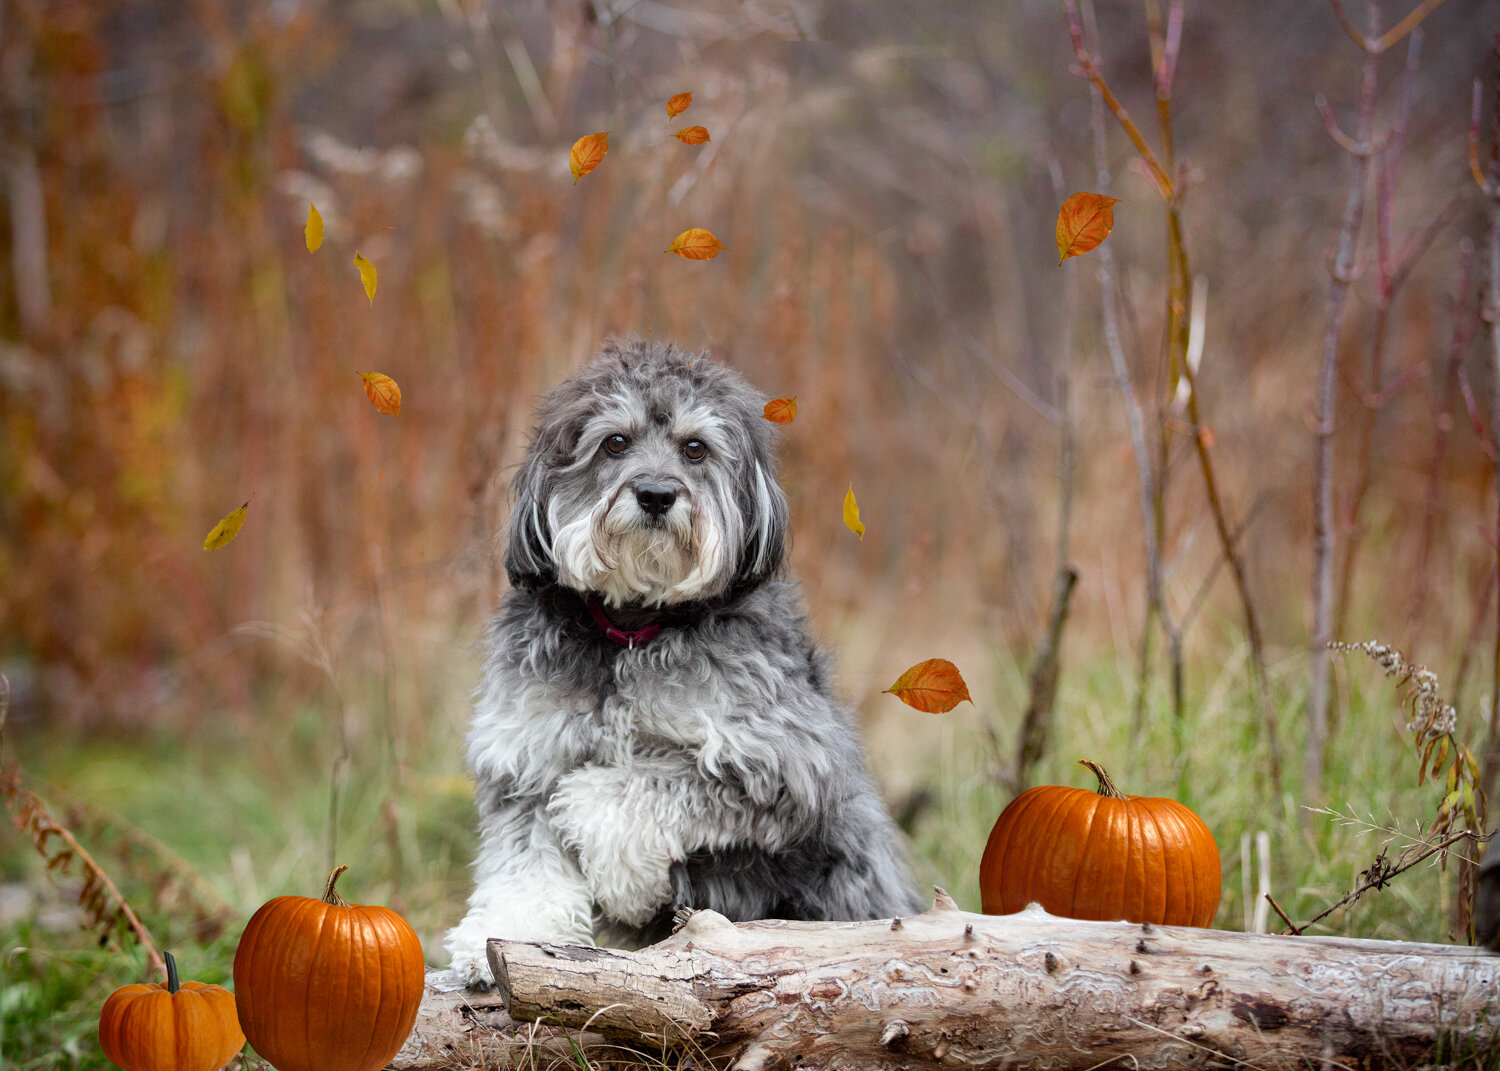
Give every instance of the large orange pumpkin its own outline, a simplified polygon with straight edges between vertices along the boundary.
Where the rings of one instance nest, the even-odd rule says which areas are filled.
[[[1101,765],[1091,760],[1081,760],[1099,778],[1097,791],[1058,786],[1038,786],[1020,794],[1002,813],[991,831],[980,866],[981,907],[986,914],[1012,914],[1034,901],[1053,915],[1095,920],[1121,920],[1204,927],[1212,924],[1221,896],[1220,860],[1216,843],[1204,822],[1190,808],[1170,799],[1127,796],[1117,790]]]
[[[100,1011],[99,1042],[106,1057],[124,1071],[212,1071],[223,1066],[246,1044],[237,1018],[234,993],[219,986],[193,981],[180,982],[175,958],[169,951],[164,956],[167,973],[166,983],[126,985],[111,994]]]
[[[385,907],[347,904],[333,888],[347,868],[339,865],[329,876],[322,899],[280,896],[263,905],[246,926],[234,959],[234,976],[240,1022],[255,1051],[280,1071],[376,1071],[390,1063],[411,1031],[424,989],[425,970],[422,950],[416,933],[401,915]]]

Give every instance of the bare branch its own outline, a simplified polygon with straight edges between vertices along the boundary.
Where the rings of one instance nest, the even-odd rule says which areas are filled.
[[[1345,133],[1339,125],[1324,94],[1318,93],[1315,97],[1315,105],[1329,135],[1345,151],[1357,157],[1370,156],[1370,147],[1356,142]]]
[[[1353,24],[1340,0],[1329,0],[1341,27],[1354,43],[1369,55],[1378,55],[1396,45],[1408,34],[1415,30],[1425,18],[1443,4],[1446,0],[1424,0],[1403,19],[1380,37],[1374,37],[1360,32]]]
[[[1471,174],[1477,186],[1488,198],[1497,196],[1496,189],[1486,177],[1480,165],[1479,150],[1479,129],[1482,110],[1482,89],[1481,80],[1477,78],[1473,81],[1471,111],[1468,135],[1468,157]]]
[[[1414,10],[1382,36],[1375,44],[1375,52],[1384,52],[1400,42],[1403,37],[1412,32],[1434,11],[1443,4],[1446,0],[1424,0]]]
[[[1065,0],[1070,36],[1079,62],[1078,73],[1089,80],[1132,141],[1153,182],[1164,199],[1171,201],[1177,196],[1176,188],[1170,176],[1161,165],[1124,107],[1114,95],[1098,69],[1096,62],[1084,43],[1083,31],[1075,0]]]
[[[1286,923],[1290,933],[1294,935],[1300,935],[1301,931],[1282,908],[1270,893],[1265,893],[1265,899],[1282,920]]]

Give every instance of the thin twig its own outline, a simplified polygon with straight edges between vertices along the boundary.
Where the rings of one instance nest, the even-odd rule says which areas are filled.
[[[1023,715],[1012,780],[1012,788],[1017,793],[1028,788],[1031,770],[1043,756],[1055,704],[1059,675],[1061,638],[1078,578],[1077,571],[1062,558],[1059,563],[1046,632],[1029,675],[1028,705]],[[1064,495],[1070,495],[1070,490],[1065,488]],[[1071,465],[1065,465],[1065,470],[1070,471]]]
[[[1329,0],[1340,25],[1355,44],[1368,54],[1377,56],[1397,44],[1409,33],[1415,30],[1425,18],[1443,4],[1446,0],[1424,0],[1404,18],[1383,35],[1377,36],[1373,33],[1362,33],[1353,25],[1340,0]]]
[[[1290,918],[1270,893],[1265,893],[1264,897],[1271,907],[1286,924],[1289,930],[1292,935],[1300,935],[1302,931]]]
[[[1321,794],[1324,755],[1329,729],[1329,657],[1327,645],[1333,636],[1335,523],[1333,485],[1333,444],[1337,358],[1345,301],[1353,275],[1370,159],[1369,155],[1354,155],[1343,217],[1331,266],[1315,417],[1316,432],[1313,474],[1315,513],[1314,519],[1312,595],[1313,620],[1309,655],[1309,719],[1304,772],[1305,792],[1314,799]],[[1374,121],[1377,56],[1367,50],[1358,113],[1356,143],[1369,143]],[[1372,37],[1378,29],[1378,12],[1372,1],[1368,9]],[[1330,0],[1342,23],[1348,20],[1338,0]]]
[[[1163,197],[1170,201],[1176,197],[1176,188],[1168,173],[1160,164],[1139,130],[1123,106],[1114,95],[1098,70],[1097,61],[1086,45],[1076,0],[1064,0],[1071,40],[1079,63],[1078,73],[1088,79],[1103,101],[1110,109],[1134,144],[1154,183]]]
[[[1472,92],[1471,114],[1468,132],[1468,156],[1470,171],[1475,183],[1486,196],[1492,196],[1490,184],[1481,167],[1479,157],[1479,131],[1482,108],[1482,84],[1480,79],[1476,78],[1473,83]]]

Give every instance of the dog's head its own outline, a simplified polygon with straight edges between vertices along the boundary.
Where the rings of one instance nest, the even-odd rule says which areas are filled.
[[[658,342],[629,338],[608,341],[596,359],[542,400],[536,432],[513,484],[514,505],[507,530],[506,567],[512,584],[533,587],[554,581],[580,592],[597,592],[607,604],[661,605],[714,597],[769,577],[783,557],[787,520],[787,501],[776,479],[771,425],[762,417],[764,399],[735,372],[707,358]]]

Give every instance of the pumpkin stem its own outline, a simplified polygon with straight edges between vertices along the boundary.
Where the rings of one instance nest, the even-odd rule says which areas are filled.
[[[1099,762],[1089,759],[1080,759],[1079,763],[1085,766],[1096,776],[1098,783],[1096,791],[1098,795],[1116,799],[1126,799],[1127,797],[1116,788],[1103,766]]]
[[[174,994],[180,990],[179,974],[175,958],[171,952],[163,952],[163,956],[167,974],[166,989],[169,994]]]
[[[335,906],[348,907],[348,903],[335,891],[335,884],[340,875],[349,868],[345,865],[338,865],[332,872],[328,878],[322,898],[322,902]]]

